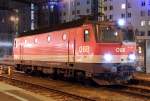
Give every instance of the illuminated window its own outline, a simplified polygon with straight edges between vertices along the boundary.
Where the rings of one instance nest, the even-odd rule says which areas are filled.
[[[53,12],[54,10],[54,5],[51,5],[50,7],[50,11]]]
[[[148,21],[148,25],[150,26],[150,21]]]
[[[145,21],[141,21],[141,26],[145,26],[146,22]]]
[[[121,4],[121,9],[126,9],[126,4]]]
[[[49,43],[51,40],[51,39],[50,35],[48,35],[47,40]]]

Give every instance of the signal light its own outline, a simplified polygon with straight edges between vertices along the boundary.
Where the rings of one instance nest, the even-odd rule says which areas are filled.
[[[139,45],[138,49],[138,53],[141,54],[142,53],[142,49]]]

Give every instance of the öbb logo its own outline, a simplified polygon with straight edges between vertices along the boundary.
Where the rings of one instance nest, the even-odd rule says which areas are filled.
[[[79,48],[79,52],[82,53],[89,53],[90,51],[90,47],[88,46],[80,46]]]
[[[114,50],[118,53],[124,53],[125,52],[125,48],[117,48]]]

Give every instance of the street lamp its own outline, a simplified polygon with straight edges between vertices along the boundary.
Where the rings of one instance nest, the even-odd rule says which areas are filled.
[[[18,32],[18,29],[19,17],[17,16],[11,16],[10,19],[10,21],[12,21],[14,25],[14,31],[17,36]]]

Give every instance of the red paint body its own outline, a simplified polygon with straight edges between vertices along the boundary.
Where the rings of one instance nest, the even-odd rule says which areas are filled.
[[[96,43],[96,41],[94,31],[91,24],[89,24],[85,26],[87,27],[81,26],[83,27],[72,28],[59,31],[50,32],[46,33],[42,33],[38,35],[27,36],[18,38],[16,38],[16,47],[14,47],[14,55],[33,55],[31,56],[38,55],[46,55],[44,56],[51,55],[76,55],[74,56],[83,55],[103,55],[106,53],[110,53],[113,55],[127,55],[130,53],[135,53],[136,51],[136,46],[133,42],[133,44],[127,44],[125,45],[121,43]],[[88,29],[90,32],[90,41],[88,42],[84,42],[84,39],[83,34],[85,29]],[[67,35],[67,39],[65,40],[63,40],[63,35],[65,34]],[[120,48],[124,48],[126,50],[123,52],[121,52]],[[49,43],[47,37],[50,36],[50,41]],[[35,39],[37,39],[37,43],[35,43]],[[26,39],[26,43],[25,41]]]
[[[72,64],[73,63],[76,70],[81,70],[92,75],[92,76],[97,75],[101,73],[113,73],[114,75],[118,75],[118,73],[114,73],[111,68],[106,67],[102,64],[111,64],[112,67],[122,63],[128,64],[129,63],[128,59],[128,55],[132,53],[135,54],[136,52],[136,46],[135,42],[130,43],[126,42],[110,43],[102,43],[104,42],[98,43],[96,42],[95,33],[95,29],[93,25],[94,24],[89,23],[88,24],[84,24],[80,26],[58,30],[53,31],[34,35],[26,36],[19,37],[15,39],[14,52],[14,59],[16,60],[16,64],[31,65],[40,66],[44,67],[46,64],[47,68],[52,66],[48,64],[51,63],[60,63],[60,66],[57,67],[57,65],[54,67],[60,68],[64,67],[63,68],[67,69],[68,68],[66,64],[62,64],[64,63],[68,63]],[[85,43],[84,38],[84,30],[88,30],[90,34],[90,41]],[[108,62],[104,60],[104,55],[106,54],[108,53],[112,54],[113,58],[113,60]],[[48,36],[50,40],[48,43]],[[66,36],[63,35],[65,34]]]

